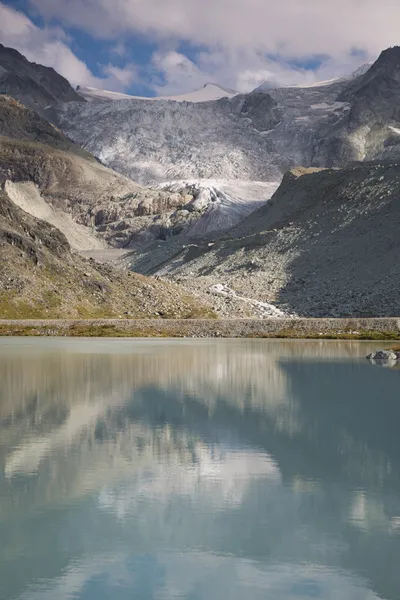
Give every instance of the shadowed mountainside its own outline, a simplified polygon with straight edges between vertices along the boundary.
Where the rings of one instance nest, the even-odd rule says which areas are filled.
[[[132,268],[139,272],[166,275],[205,293],[217,284],[230,287],[238,294],[274,304],[303,316],[391,316],[400,313],[400,264],[398,259],[400,251],[400,166],[371,164],[339,170],[321,170],[314,172],[298,169],[288,173],[276,193],[269,202],[220,239],[210,236],[201,243],[197,242],[183,247],[176,243],[164,248],[162,254],[154,251],[131,256]],[[226,302],[232,301],[228,294]]]

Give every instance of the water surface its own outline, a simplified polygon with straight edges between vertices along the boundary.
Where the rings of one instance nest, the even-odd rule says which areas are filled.
[[[348,342],[210,341],[50,340],[52,339],[0,339],[0,600],[262,600],[358,600],[400,600],[400,502],[399,371],[371,366],[364,358],[377,344]]]

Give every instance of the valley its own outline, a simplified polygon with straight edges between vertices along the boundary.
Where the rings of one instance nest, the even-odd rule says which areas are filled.
[[[3,220],[13,210],[17,216],[3,224],[4,230],[22,229],[35,246],[40,236],[29,233],[45,224],[60,233],[61,256],[45,258],[64,265],[75,261],[79,272],[94,270],[100,282],[108,269],[119,285],[120,300],[94,291],[75,304],[63,287],[54,287],[56,311],[48,303],[34,313],[41,318],[95,316],[125,318],[144,315],[129,295],[123,299],[124,281],[146,277],[155,294],[145,311],[149,316],[212,315],[221,318],[289,319],[306,318],[392,317],[400,312],[399,287],[400,167],[398,163],[400,120],[396,102],[400,91],[400,48],[391,48],[383,52],[374,64],[364,66],[350,76],[302,87],[273,88],[261,86],[246,95],[210,83],[190,95],[143,98],[86,87],[73,88],[53,70],[30,63],[15,50],[0,47],[0,182],[2,186]],[[32,315],[18,307],[17,288],[30,290],[25,255],[11,261],[15,254],[15,242],[3,247],[3,307],[3,317]],[[161,300],[163,289],[179,289],[177,306]],[[84,284],[84,276],[70,278],[69,289],[73,296]],[[37,272],[36,284],[48,294],[50,288]],[[42,303],[42,293],[37,292],[32,301]],[[8,286],[8,279],[21,282]]]

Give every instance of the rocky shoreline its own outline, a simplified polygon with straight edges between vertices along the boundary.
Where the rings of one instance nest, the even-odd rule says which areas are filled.
[[[331,339],[376,340],[400,340],[400,318],[312,318],[292,319],[272,318],[268,319],[109,319],[83,320],[0,320],[0,336],[115,337],[234,338]]]

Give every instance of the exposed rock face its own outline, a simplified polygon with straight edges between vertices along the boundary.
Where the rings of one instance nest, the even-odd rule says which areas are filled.
[[[53,209],[51,205],[42,197],[37,186],[31,182],[17,182],[5,181],[4,190],[9,198],[12,202],[31,215],[45,221],[60,230],[66,237],[72,248],[77,251],[101,250],[107,247],[104,241],[95,235],[90,228],[80,225],[73,220],[70,215],[59,209]]]
[[[328,166],[333,165],[342,166],[349,160],[397,159],[400,155],[400,110],[398,104],[398,100],[400,92],[400,47],[396,47],[385,50],[367,72],[356,78],[339,94],[337,101],[348,103],[349,109],[342,119],[328,135],[329,140],[328,145],[331,158],[327,160],[327,154],[322,143],[316,153],[316,159],[321,166]]]
[[[279,124],[282,120],[284,111],[270,95],[262,92],[255,91],[250,94],[242,95],[237,95],[229,101],[234,113],[245,119],[249,119],[253,128],[260,132],[265,132],[270,130]]]
[[[316,170],[299,169],[286,175],[279,189],[268,203],[222,237],[209,236],[201,241],[195,239],[184,247],[175,242],[132,257],[132,268],[140,272],[169,276],[185,285],[208,294],[213,286],[222,284],[234,290],[237,295],[271,304],[287,313],[295,313],[301,316],[387,316],[400,315],[400,200],[400,167],[385,165],[361,165],[341,170]],[[221,306],[219,297],[218,308],[226,314],[235,314],[236,309],[228,304]]]
[[[87,152],[69,140],[57,129],[38,115],[8,96],[0,96],[0,184],[9,181],[15,183],[30,182],[35,184],[44,202],[49,203],[54,210],[67,212],[79,224],[91,228],[88,232],[88,249],[94,247],[89,238],[94,232],[112,246],[124,246],[137,239],[149,238],[150,240],[167,237],[182,217],[179,212],[193,197],[184,193],[155,190],[139,185],[103,166]],[[182,225],[186,228],[202,215],[196,210]],[[23,209],[28,210],[26,203]]]
[[[83,98],[77,94],[66,79],[57,73],[54,69],[30,62],[15,49],[8,48],[0,44],[0,93],[7,94],[19,100],[26,106],[42,114],[46,106],[52,106],[60,102],[84,102]]]
[[[45,222],[32,217],[12,203],[4,192],[0,192],[0,318],[25,318],[104,317],[180,316],[185,317],[210,315],[210,310],[197,299],[183,292],[176,286],[131,273],[96,264],[72,253],[66,238],[61,232]]]
[[[103,166],[87,152],[69,140],[58,130],[38,115],[8,96],[0,96],[0,182],[10,181],[17,183],[32,182],[42,196],[35,205],[49,203],[54,210],[67,212],[80,225],[88,226],[88,249],[93,247],[93,232],[113,246],[122,247],[135,246],[187,232],[202,234],[209,231],[227,228],[237,223],[263,201],[270,197],[275,186],[254,183],[246,186],[256,201],[241,200],[241,189],[226,193],[213,187],[185,182],[171,184],[162,189],[152,189],[137,184]],[[74,244],[75,234],[68,239],[75,248],[82,249],[82,243]],[[60,215],[59,227],[71,217]],[[43,212],[31,214],[45,218]],[[28,210],[28,206],[25,202],[23,209]]]

